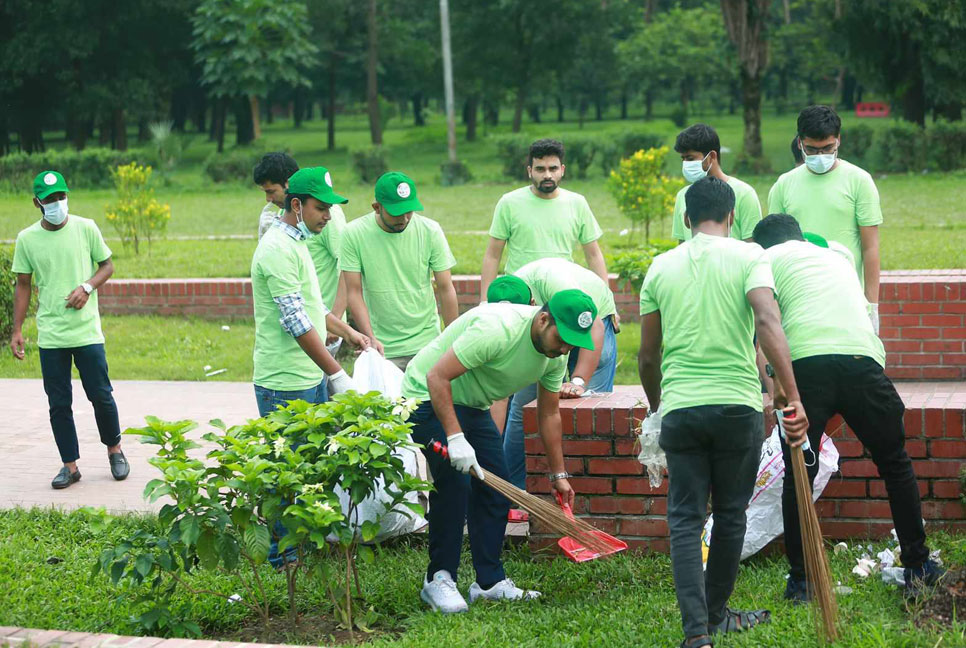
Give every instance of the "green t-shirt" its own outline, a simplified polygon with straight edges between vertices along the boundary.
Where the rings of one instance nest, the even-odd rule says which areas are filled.
[[[431,273],[448,270],[457,264],[439,223],[416,213],[402,233],[388,233],[379,227],[374,213],[370,213],[349,223],[343,233],[340,263],[341,271],[361,273],[364,297],[374,334],[384,346],[385,355],[390,358],[413,355],[432,341],[441,331]]]
[[[582,195],[560,188],[557,198],[550,200],[537,198],[528,186],[504,194],[497,203],[489,233],[491,237],[506,241],[507,254],[505,268],[506,274],[512,274],[529,262],[542,258],[553,257],[573,261],[573,249],[578,242],[583,246],[602,237],[602,232],[586,200]]]
[[[740,240],[747,240],[752,238],[754,228],[762,218],[760,201],[756,192],[752,186],[731,175],[727,183],[735,193],[735,220],[731,232],[731,237]],[[680,241],[690,240],[692,236],[690,228],[685,227],[684,218],[686,208],[685,195],[690,184],[679,191],[676,196],[672,220],[672,237]]]
[[[320,291],[323,301],[327,308],[331,310],[334,305],[338,287],[339,277],[339,261],[342,237],[346,224],[345,215],[339,205],[332,205],[329,210],[331,218],[319,234],[306,240],[307,244],[318,278]]]
[[[859,226],[875,226],[881,224],[883,220],[877,188],[869,173],[845,160],[839,159],[838,164],[833,170],[821,175],[812,173],[803,165],[780,176],[769,192],[769,213],[788,213],[797,219],[803,231],[816,233],[830,241],[836,241],[846,246],[852,253],[860,282],[864,287],[864,269]]]
[[[774,288],[770,266],[761,247],[727,238],[701,234],[675,248],[656,257],[649,269],[641,290],[640,305],[641,316],[659,310],[661,315],[663,341],[661,409],[665,414],[676,409],[705,405],[741,404],[762,411],[761,386],[755,360],[753,312],[746,294],[757,287]]]
[[[556,292],[569,289],[579,289],[591,297],[598,311],[598,317],[602,319],[617,313],[613,294],[607,284],[593,272],[573,262],[555,258],[547,258],[528,263],[514,274],[525,281],[531,289],[536,305],[545,305]]]
[[[328,312],[321,298],[317,276],[305,241],[293,238],[277,224],[267,230],[259,242],[253,257],[251,268],[255,324],[254,367],[254,383],[267,389],[287,391],[303,390],[318,385],[325,375],[318,366],[301,348],[295,338],[282,327],[280,307],[272,298],[299,293],[304,301],[305,313],[323,340],[326,334],[325,317]]]
[[[440,335],[416,355],[407,367],[401,391],[405,397],[430,400],[425,376],[448,349],[452,348],[459,362],[469,370],[452,382],[453,400],[455,404],[486,410],[497,400],[505,398],[526,386],[538,382],[548,391],[559,392],[567,367],[567,355],[551,359],[534,349],[530,334],[531,321],[539,311],[539,307],[500,303],[496,304],[483,304],[470,310],[458,318]]]
[[[849,261],[840,253],[801,241],[790,241],[770,248],[764,253],[771,264],[782,317],[782,323],[788,342],[792,360],[827,354],[857,355],[869,357],[885,367],[885,354],[883,344],[874,331],[868,314],[866,298]]]
[[[65,300],[73,290],[93,276],[99,263],[109,259],[112,254],[94,221],[70,214],[66,223],[56,231],[45,230],[39,221],[21,231],[16,238],[12,272],[22,274],[31,274],[38,289],[38,306],[36,320],[38,332],[38,346],[45,349],[68,348],[104,343],[98,309],[97,291],[93,292],[82,309],[67,308]]]

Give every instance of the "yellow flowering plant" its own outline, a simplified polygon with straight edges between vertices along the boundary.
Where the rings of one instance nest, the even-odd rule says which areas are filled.
[[[653,222],[661,222],[672,213],[676,194],[684,185],[683,179],[669,176],[664,173],[664,160],[669,150],[667,146],[643,150],[639,150],[626,159],[622,159],[617,168],[611,172],[607,185],[615,199],[619,209],[632,223],[632,236],[635,236],[643,223],[645,233],[645,242],[650,241],[650,227]]]
[[[125,246],[133,245],[135,255],[139,254],[139,246],[142,239],[150,244],[153,238],[164,234],[170,217],[170,206],[159,202],[155,197],[153,188],[149,186],[153,170],[151,166],[143,166],[134,162],[116,167],[112,172],[112,176],[119,200],[105,207],[105,216],[112,225]]]

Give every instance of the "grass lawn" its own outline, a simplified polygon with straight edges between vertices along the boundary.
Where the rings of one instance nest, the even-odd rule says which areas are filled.
[[[506,554],[507,573],[520,585],[543,591],[543,599],[529,604],[475,604],[468,614],[447,617],[427,611],[417,596],[427,560],[422,539],[404,540],[380,551],[375,564],[359,566],[364,595],[381,617],[380,628],[397,632],[375,635],[372,647],[527,646],[676,646],[682,636],[668,557],[661,555],[630,555],[579,565],[517,549]],[[149,521],[135,516],[118,517],[108,530],[94,533],[85,514],[65,514],[49,510],[9,510],[0,512],[0,625],[121,633],[133,632],[128,620],[136,609],[103,576],[87,577],[99,552]],[[842,637],[836,645],[860,648],[962,646],[966,629],[961,621],[948,629],[915,627],[896,588],[884,585],[877,576],[864,581],[849,573],[861,548],[856,544],[852,552],[831,556],[834,577],[854,591],[839,598]],[[743,635],[724,637],[716,646],[819,646],[809,609],[787,605],[782,599],[785,565],[782,557],[754,558],[742,566],[731,604],[740,609],[765,607],[773,610],[773,622]],[[194,618],[210,637],[229,636],[246,623],[246,610],[223,600],[199,595],[195,599]],[[964,564],[966,545],[961,537],[935,534],[930,540],[948,563]],[[231,575],[201,571],[190,580],[193,587],[228,592],[239,591]],[[329,614],[329,606],[320,590],[310,587],[299,605],[304,615]],[[279,614],[284,598],[284,580],[265,566],[261,576],[276,594]],[[466,552],[459,580],[464,591],[474,579]],[[295,637],[277,637],[279,643]]]

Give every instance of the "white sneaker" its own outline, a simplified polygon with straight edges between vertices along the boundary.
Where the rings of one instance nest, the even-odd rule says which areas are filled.
[[[526,590],[516,587],[512,580],[508,578],[497,583],[487,590],[482,589],[475,581],[471,586],[469,592],[470,600],[471,604],[481,597],[490,600],[532,600],[542,596],[539,591]]]
[[[459,592],[456,585],[449,572],[445,570],[440,570],[435,573],[432,582],[425,581],[420,594],[421,599],[427,603],[433,610],[448,614],[468,611],[467,603]]]

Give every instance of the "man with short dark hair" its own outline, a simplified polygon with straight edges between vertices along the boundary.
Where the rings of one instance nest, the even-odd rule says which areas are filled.
[[[572,252],[577,243],[583,246],[588,267],[604,281],[608,281],[606,266],[598,241],[603,234],[584,196],[559,187],[565,172],[563,143],[552,139],[534,141],[529,150],[527,171],[532,184],[504,194],[497,203],[489,232],[490,240],[484,256],[481,274],[481,296],[486,295],[489,284],[496,277],[504,249],[508,249],[505,274],[512,274],[527,263],[541,258],[554,257],[573,261]]]
[[[811,449],[818,450],[828,420],[839,413],[869,453],[886,485],[904,568],[907,593],[918,594],[924,586],[934,585],[943,572],[929,557],[922,517],[919,491],[911,460],[904,449],[903,402],[884,371],[885,351],[867,316],[866,303],[858,278],[847,258],[833,250],[806,241],[797,221],[788,214],[772,214],[759,223],[754,232],[754,241],[763,247],[771,266],[795,378],[809,422],[807,436]],[[784,598],[802,603],[809,598],[794,482],[789,476],[784,482],[782,497],[786,552],[791,566]],[[810,483],[818,473],[818,461],[806,462]],[[792,445],[802,445],[804,434],[787,433]],[[785,466],[791,466],[788,445],[782,441]]]
[[[677,135],[674,150],[680,154],[682,162],[682,175],[689,184],[680,190],[676,197],[672,220],[672,237],[681,242],[691,239],[691,231],[684,223],[685,196],[692,183],[704,177],[714,177],[727,183],[732,189],[735,195],[735,222],[730,235],[735,239],[747,241],[751,239],[751,233],[756,223],[761,220],[761,206],[756,192],[753,187],[733,176],[729,176],[724,173],[721,166],[721,148],[718,134],[711,126],[699,123],[686,128]]]
[[[798,117],[798,134],[805,164],[780,176],[769,192],[769,212],[790,214],[795,217],[802,229],[818,234],[830,241],[836,241],[848,247],[855,260],[855,268],[870,306],[869,316],[878,334],[878,300],[880,273],[879,226],[883,220],[877,188],[869,173],[839,157],[841,120],[831,107],[818,105],[805,108]]]
[[[791,142],[790,148],[796,168],[804,164],[804,155],[802,151],[800,139],[798,135],[796,135]]]
[[[284,200],[289,177],[299,169],[297,162],[290,156],[283,152],[273,152],[263,155],[253,170],[253,181],[264,191],[266,202],[260,214],[258,228],[258,239],[262,237],[276,219],[280,217],[284,210]]]
[[[734,191],[723,181],[713,176],[696,181],[686,194],[685,222],[694,236],[676,248],[654,258],[641,288],[641,337],[639,372],[652,415],[661,416],[660,446],[666,453],[669,479],[667,520],[669,524],[673,575],[687,648],[712,646],[710,634],[743,630],[771,619],[768,610],[737,612],[727,607],[737,574],[746,527],[746,507],[753,491],[764,433],[761,392],[753,340],[755,334],[786,391],[789,430],[794,434],[808,426],[798,394],[775,298],[770,268],[761,248],[729,237],[734,221]],[[706,572],[702,568],[701,530],[706,520],[709,496],[715,523]]]
[[[116,481],[128,477],[130,467],[122,451],[118,413],[109,378],[96,292],[113,274],[112,254],[94,221],[68,213],[68,187],[61,173],[50,170],[37,175],[33,184],[33,205],[41,212],[41,220],[18,233],[11,270],[17,275],[14,303],[13,329],[10,346],[15,358],[23,361],[25,342],[21,331],[30,303],[32,278],[36,277],[38,289],[37,325],[39,354],[44,389],[48,397],[50,422],[63,466],[51,483],[54,489],[65,489],[82,478],[76,463],[80,455],[77,435],[72,409],[71,364],[76,366],[86,395],[93,407],[100,440],[107,448],[111,474]]]

